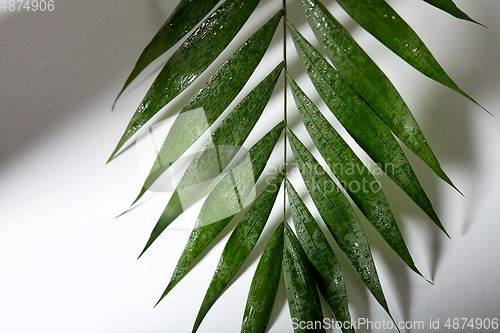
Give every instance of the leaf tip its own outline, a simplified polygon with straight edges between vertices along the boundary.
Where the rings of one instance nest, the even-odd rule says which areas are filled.
[[[465,17],[461,19],[468,21],[472,23],[474,23],[485,28],[489,28],[488,27],[481,23],[473,19],[468,15],[465,13],[464,12],[465,16]]]
[[[438,224],[438,226],[449,239],[451,239],[451,237],[447,231],[441,223],[439,226]]]
[[[133,206],[137,203],[142,196],[146,193],[147,189],[147,188],[143,186],[139,194],[126,211],[120,215],[118,216],[120,216],[130,211]]]
[[[399,333],[401,333],[400,329],[394,319],[392,315],[389,311],[387,307],[386,311],[390,318],[394,324],[395,327]]]
[[[115,217],[115,219],[116,219],[124,215],[130,211],[128,209],[126,210],[120,214]]]
[[[495,117],[494,114],[493,114],[488,110],[484,107],[478,103],[474,101],[480,108],[487,112],[490,116]]]
[[[106,165],[112,161],[114,159],[116,152],[113,152],[109,158],[106,163]]]
[[[139,260],[141,257],[145,252],[147,250],[149,246],[149,245],[148,243],[139,255],[136,260]]]
[[[157,302],[154,307],[156,307],[168,294],[173,288],[175,285],[176,284],[172,285],[172,281],[170,281],[170,282],[165,290],[162,294],[160,298]]]
[[[162,295],[158,301],[156,303],[153,308],[156,308],[160,302],[164,299],[168,292],[167,293],[167,289]],[[168,290],[168,287],[167,288]]]
[[[120,149],[123,145],[126,142],[122,142],[123,138],[122,138],[110,156],[106,163],[107,164],[117,157],[117,156],[121,154],[122,153],[118,153]]]
[[[485,25],[477,21],[473,20],[471,22],[475,23],[483,27],[483,28],[487,28],[488,30],[488,26]]]
[[[461,196],[465,198],[465,196],[454,184],[447,176],[446,179],[444,179],[450,186],[458,192]]]
[[[111,110],[113,111],[118,100],[128,85],[129,81],[128,79],[118,94],[113,103]]]
[[[458,90],[457,91],[462,95],[468,99],[482,109],[487,112],[490,116],[494,117],[494,115],[484,107],[480,104],[473,98],[463,91],[462,89],[458,88]]]

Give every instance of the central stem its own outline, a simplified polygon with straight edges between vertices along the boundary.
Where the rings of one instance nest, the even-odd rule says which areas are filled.
[[[284,130],[285,128],[284,137],[284,180],[283,211],[283,220],[286,221],[286,195],[287,191],[286,187],[287,173],[287,75],[287,32],[286,27],[287,13],[286,0],[282,0],[283,14],[283,50],[284,72],[284,88],[283,86],[284,94]]]

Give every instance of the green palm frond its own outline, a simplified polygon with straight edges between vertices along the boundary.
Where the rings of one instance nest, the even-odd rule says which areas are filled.
[[[282,187],[284,197],[282,223],[271,227],[274,232],[263,252],[252,281],[242,323],[242,332],[266,332],[282,272],[292,319],[308,321],[322,320],[320,293],[337,319],[345,323],[351,320],[342,268],[322,227],[324,225],[361,280],[392,319],[361,219],[368,220],[392,249],[414,272],[423,277],[413,261],[390,205],[374,173],[337,131],[328,119],[299,86],[288,71],[286,36],[291,37],[301,65],[321,99],[345,130],[373,162],[447,235],[446,231],[404,152],[403,145],[410,149],[440,178],[458,191],[439,163],[410,110],[393,83],[320,0],[296,0],[316,38],[316,42],[310,42],[298,31],[287,15],[287,1],[283,0],[281,9],[245,40],[196,92],[178,114],[133,205],[138,202],[153,184],[209,129],[217,125],[211,136],[192,159],[146,243],[141,255],[153,244],[160,234],[204,193],[208,193],[187,244],[159,302],[178,284],[233,220],[236,225],[225,246],[193,327],[195,332],[213,305],[229,285],[260,239],[266,225],[272,224],[271,211],[281,205],[276,199]],[[142,53],[117,98],[151,62],[183,40],[167,61],[138,107],[108,162],[116,157],[135,134],[145,127],[153,117],[200,77],[232,42],[260,4],[259,0],[227,0],[218,5],[219,1],[182,0]],[[448,87],[479,106],[475,100],[460,88],[444,70],[421,39],[385,0],[336,0],[352,19],[394,53],[424,75]],[[315,218],[288,178],[292,166],[286,163],[288,146],[309,195],[323,222]],[[272,72],[262,73],[257,69],[282,24],[283,58],[276,59]],[[279,112],[283,119],[241,156],[242,147],[254,132],[257,122]],[[288,112],[296,112],[322,158],[319,162],[294,133],[288,123]],[[283,141],[283,170],[269,178],[262,176],[281,137]],[[459,19],[477,23],[449,0],[423,0]],[[283,110],[270,110],[266,107],[278,84],[283,77],[284,105]],[[245,96],[238,96],[253,76],[261,81]],[[288,107],[287,92],[289,88],[296,107]],[[287,221],[290,208],[296,235]],[[355,332],[352,328],[344,327],[342,332]],[[324,50],[316,49],[313,44],[320,45]],[[224,113],[234,103],[232,111]]]

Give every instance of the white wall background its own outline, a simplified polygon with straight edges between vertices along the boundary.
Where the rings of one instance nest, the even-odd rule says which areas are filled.
[[[120,219],[113,218],[123,211],[136,195],[142,181],[134,145],[107,166],[106,161],[161,64],[161,59],[120,100],[114,112],[110,110],[113,100],[141,51],[175,6],[176,0],[117,0],[97,1],[55,0],[54,12],[28,12],[0,13],[0,332],[12,333],[105,332],[188,332],[191,328],[223,246],[223,241],[214,247],[157,308],[153,306],[167,284],[200,207],[195,205],[167,230],[140,260],[136,259],[169,197],[169,193],[148,194],[138,207]],[[367,231],[390,307],[396,320],[441,320],[441,331],[446,318],[499,318],[500,298],[499,220],[500,178],[499,124],[500,32],[498,0],[456,0],[457,4],[474,18],[486,25],[487,29],[451,17],[419,0],[399,1],[390,3],[414,28],[456,82],[497,117],[492,117],[457,94],[422,76],[354,25],[332,0],[325,2],[387,73],[408,103],[445,170],[464,194],[465,198],[435,177],[429,169],[413,155],[408,155],[420,179],[452,239],[447,239],[401,191],[389,183],[386,191],[417,265],[436,285],[431,286],[409,270],[368,226]],[[239,276],[208,314],[198,332],[235,332],[239,330],[247,292],[258,258],[255,252]],[[350,268],[345,272],[353,318],[389,319]],[[282,1],[263,0],[254,16],[256,22],[246,27],[218,60],[219,64],[232,53],[250,31],[260,25],[276,11]],[[292,332],[282,284],[271,322],[270,332]],[[272,120],[261,121],[245,146],[249,146],[281,118],[281,94],[276,93],[266,111]],[[275,66],[280,59],[281,49],[278,33],[275,41],[247,88],[261,80],[263,72]],[[307,92],[312,91],[290,46],[290,71]],[[290,19],[308,36],[312,37],[294,1],[290,1]],[[180,96],[166,113],[177,110],[212,72],[212,68],[187,93]],[[279,205],[267,228],[266,238],[279,220]],[[307,133],[297,124],[294,130],[307,142]],[[290,123],[299,118],[291,106]],[[273,162],[279,162],[281,154],[278,146]]]

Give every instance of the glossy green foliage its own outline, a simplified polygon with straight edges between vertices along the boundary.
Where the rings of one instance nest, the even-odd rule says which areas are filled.
[[[160,299],[164,298],[170,291],[188,272],[192,264],[229,223],[237,212],[241,211],[246,205],[247,198],[252,194],[256,183],[264,169],[274,147],[283,130],[283,123],[279,123],[271,130],[244,155],[231,170],[226,173],[208,196],[202,207],[191,235],[174,271],[170,282]]]
[[[290,86],[298,109],[304,124],[319,151],[331,170],[361,211],[378,231],[384,239],[407,264],[413,270],[421,276],[411,257],[386,198],[382,191],[381,186],[348,145],[324,117],[318,109],[297,85],[293,79],[289,77]]]
[[[387,303],[383,294],[379,279],[364,230],[353,208],[347,199],[344,194],[308,150],[292,132],[288,131],[290,145],[307,188],[316,206],[324,221],[335,240],[365,284],[385,310],[389,313]]]
[[[387,47],[415,68],[425,75],[456,91],[476,104],[478,103],[462,90],[458,86],[448,75],[440,65],[423,42],[413,30],[392,8],[385,0],[337,0],[340,6],[359,24]]]
[[[141,190],[134,203],[138,201],[151,185],[213,124],[236,97],[244,86],[262,59],[274,35],[279,22],[282,16],[281,10],[260,29],[244,42],[240,47],[200,89],[182,109],[173,124],[161,148],[150,172]]]
[[[283,269],[289,307],[291,317],[298,322],[322,322],[323,318],[319,297],[316,285],[314,281],[312,268],[302,248],[295,235],[286,222],[285,224],[285,236],[283,260]],[[294,332],[324,332],[324,328],[320,327],[300,329],[300,325]]]
[[[155,80],[133,116],[110,158],[112,160],[122,146],[151,118],[199,77],[227,46],[250,16],[261,0],[246,1],[242,0],[227,0],[220,6],[200,26],[180,47],[170,58]]]
[[[363,149],[399,187],[403,189],[408,195],[436,224],[439,228],[446,232],[439,219],[398,142],[388,128],[373,111],[346,82],[342,79],[338,73],[300,33],[289,23],[289,27],[298,53],[312,82],[325,103],[332,112],[349,133]]]
[[[481,25],[481,24],[472,19],[464,12],[457,7],[455,3],[451,0],[422,0],[424,1],[438,8],[439,8],[453,16],[457,18],[476,23]]]
[[[118,95],[117,99],[128,86],[147,66],[161,55],[167,51],[178,42],[193,28],[212,10],[219,0],[181,0],[170,16],[143,51],[130,75],[127,79],[122,89]]]
[[[213,179],[220,175],[233,159],[259,119],[274,89],[283,66],[281,63],[255,88],[246,96],[224,120],[204,145],[199,153],[197,153],[188,167],[155,227],[141,255],[142,255],[163,231],[169,225],[186,209],[194,203],[199,195],[209,186]]]
[[[338,321],[343,323],[347,322],[351,323],[351,319],[348,307],[347,296],[344,281],[339,263],[336,256],[321,229],[294,188],[291,183],[287,181],[286,186],[294,224],[298,239],[303,248],[308,259],[314,268],[317,277],[316,283],[324,298]],[[344,333],[351,332],[355,331],[344,326],[342,330]]]
[[[345,256],[366,286],[391,318],[367,238],[352,202],[408,266],[419,274],[400,231],[390,205],[374,172],[384,172],[425,212],[440,229],[446,232],[404,153],[400,141],[431,168],[437,176],[454,187],[438,161],[406,103],[392,82],[320,0],[297,0],[296,10],[302,11],[319,44],[324,50],[330,63],[303,37],[287,18],[287,1],[282,1],[283,7],[252,35],[218,68],[210,68],[214,73],[179,112],[135,201],[215,123],[240,94],[251,76],[257,76],[260,82],[223,120],[203,147],[193,158],[151,234],[143,253],[174,220],[202,196],[207,195],[193,229],[159,303],[203,256],[231,221],[240,216],[225,246],[193,327],[195,333],[208,312],[232,281],[258,242],[284,183],[283,222],[276,229],[261,256],[251,284],[240,332],[264,333],[267,328],[283,271],[290,312],[293,320],[313,323],[323,320],[318,288],[338,321],[350,322],[346,288],[341,266],[321,227],[322,220]],[[119,94],[154,60],[193,31],[170,57],[138,107],[110,159],[114,158],[128,140],[156,114],[198,78],[232,42],[258,5],[268,6],[259,0],[226,0],[216,8],[218,1],[182,0],[143,52]],[[364,29],[417,70],[477,103],[450,78],[414,31],[391,7],[386,0],[337,0],[340,6]],[[255,72],[270,46],[281,21],[284,36],[291,35],[300,61],[318,94],[336,118],[360,147],[380,167],[369,170],[288,73],[286,38],[283,42],[283,61],[267,76]],[[260,178],[284,129],[285,131],[283,162],[287,161],[287,148],[289,144],[307,190],[322,218],[316,221],[288,179],[290,163],[257,195]],[[291,90],[297,108],[291,108],[284,93],[284,110],[267,110],[275,114],[283,112],[283,121],[268,132],[246,153],[234,163],[235,156],[259,124],[265,124],[266,108],[283,70],[285,87]],[[301,121],[336,181],[327,172],[293,133],[287,118],[289,112],[298,112]],[[477,23],[457,7],[452,0],[423,0],[458,18]],[[313,324],[296,328],[294,332],[324,332],[323,328]],[[297,236],[287,224],[289,205]],[[349,327],[343,327],[343,333],[355,331]]]
[[[243,318],[241,332],[244,333],[265,333],[271,314],[280,280],[283,254],[284,234],[284,222],[282,222],[275,231],[269,242],[263,252],[258,264],[252,280],[247,301]]]
[[[230,236],[224,248],[217,267],[202,304],[194,325],[193,332],[197,330],[203,319],[212,306],[221,295],[255,246],[265,226],[270,214],[280,188],[284,173],[280,172],[275,178],[259,196],[247,211]]]
[[[393,133],[410,149],[426,163],[441,178],[453,186],[452,182],[444,172],[427,142],[411,112],[396,89],[388,78],[356,42],[347,31],[318,0],[302,0],[300,2],[310,26],[331,61],[340,75],[360,96]]]

